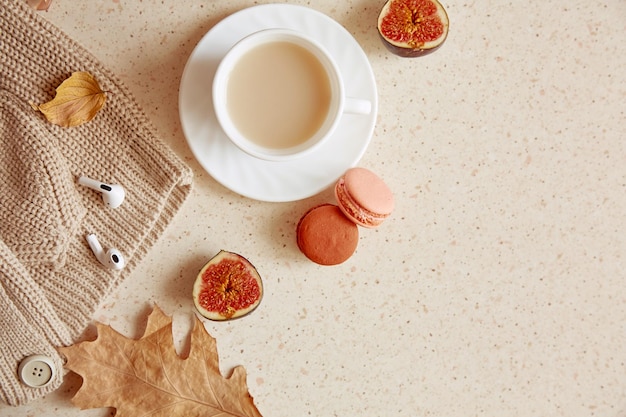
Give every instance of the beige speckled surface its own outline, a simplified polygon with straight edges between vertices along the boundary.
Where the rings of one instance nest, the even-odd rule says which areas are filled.
[[[289,203],[265,203],[241,197],[218,184],[195,161],[181,131],[178,115],[178,86],[186,60],[202,35],[225,16],[261,1],[55,1],[44,15],[89,49],[125,81],[165,139],[195,170],[195,192],[143,265],[101,308],[95,317],[131,337],[139,336],[153,301],[175,318],[177,344],[183,349],[194,309],[190,294],[197,269],[221,248],[245,254],[264,276],[266,295],[259,309],[244,319],[227,323],[206,322],[206,328],[217,340],[224,372],[239,364],[247,367],[249,388],[263,416],[591,416],[626,417],[626,406],[626,36],[626,1],[445,2],[451,21],[450,37],[439,51],[424,58],[404,59],[391,55],[380,42],[374,25],[382,1],[292,1],[324,12],[345,26],[365,50],[377,78],[380,112],[372,141],[360,164],[384,178],[396,195],[396,211],[378,230],[362,230],[358,251],[348,262],[336,267],[317,267],[297,251],[294,228],[301,214],[313,205],[333,200],[330,189],[306,200]],[[59,392],[20,408],[0,407],[1,416],[111,416],[111,409],[80,411],[69,402],[80,382],[76,376],[68,376]]]

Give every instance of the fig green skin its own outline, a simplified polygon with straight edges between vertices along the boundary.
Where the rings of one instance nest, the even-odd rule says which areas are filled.
[[[381,16],[386,9],[389,2],[394,0],[387,0],[384,4],[379,13],[379,17],[377,23],[377,32],[385,47],[391,52],[399,57],[408,58],[420,57],[431,54],[440,48],[445,42],[447,38],[449,30],[449,20],[447,17],[447,13],[444,8],[443,11],[445,13],[448,26],[442,39],[436,46],[428,48],[413,48],[406,46],[400,46],[389,42],[382,33],[379,23]]]

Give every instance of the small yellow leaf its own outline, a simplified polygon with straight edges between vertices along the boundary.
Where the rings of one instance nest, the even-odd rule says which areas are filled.
[[[103,106],[106,100],[106,96],[93,76],[87,72],[74,72],[71,76],[62,83],[56,90],[56,94],[53,100],[40,105],[32,105],[35,109],[41,111],[51,123],[64,127],[72,127],[80,125],[93,119],[97,113]]]

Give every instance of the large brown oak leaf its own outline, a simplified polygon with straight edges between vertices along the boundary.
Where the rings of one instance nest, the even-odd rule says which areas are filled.
[[[196,317],[191,334],[191,348],[187,358],[180,357],[175,350],[172,332],[172,319],[155,306],[149,317],[144,335],[137,340],[126,338],[107,325],[96,323],[98,335],[96,341],[87,341],[59,349],[67,359],[66,368],[80,375],[83,379],[83,384],[71,401],[81,409],[107,407],[116,408],[116,417],[137,417],[214,416],[261,417],[247,388],[245,369],[240,366],[235,367],[230,378],[224,378],[219,370],[216,340],[208,334],[200,320]]]

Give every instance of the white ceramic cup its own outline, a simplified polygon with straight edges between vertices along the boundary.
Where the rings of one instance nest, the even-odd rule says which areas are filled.
[[[215,74],[212,87],[212,94],[215,112],[219,123],[227,136],[237,147],[253,157],[273,161],[289,161],[303,156],[312,152],[332,137],[344,113],[349,113],[365,115],[371,113],[371,102],[364,99],[346,97],[344,83],[339,69],[334,59],[321,44],[311,37],[298,31],[287,29],[265,29],[247,36],[234,45],[227,53],[220,63]],[[330,85],[330,104],[326,115],[317,131],[305,140],[293,146],[285,147],[273,147],[260,144],[242,133],[233,120],[229,110],[229,83],[233,70],[242,57],[252,50],[262,45],[277,42],[288,42],[303,47],[315,56],[322,66],[328,78]],[[282,123],[279,119],[273,123]]]

